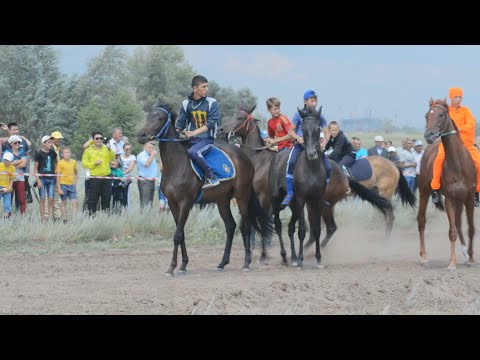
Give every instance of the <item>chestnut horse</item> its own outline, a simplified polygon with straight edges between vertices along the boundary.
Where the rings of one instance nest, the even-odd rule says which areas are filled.
[[[420,238],[420,251],[421,263],[427,263],[425,244],[425,238],[426,210],[431,192],[431,183],[433,172],[433,163],[437,154],[439,142],[433,144],[436,139],[441,138],[445,152],[445,158],[441,180],[441,191],[445,196],[445,208],[441,201],[435,206],[441,210],[446,210],[450,227],[449,232],[451,254],[448,269],[456,269],[455,242],[458,234],[464,255],[467,258],[465,243],[461,229],[461,217],[464,205],[466,209],[469,239],[468,250],[468,264],[474,264],[473,249],[473,239],[475,231],[473,216],[474,212],[474,197],[477,179],[472,158],[462,142],[455,124],[449,116],[446,100],[434,100],[430,98],[429,105],[430,107],[426,115],[426,129],[424,135],[427,142],[434,145],[427,147],[422,158],[420,175],[418,181],[420,197],[420,202],[417,219]]]
[[[137,134],[138,142],[142,144],[154,139],[159,141],[160,153],[163,165],[163,176],[161,184],[162,191],[168,199],[170,209],[176,223],[176,230],[174,236],[174,249],[171,264],[165,275],[173,275],[173,271],[177,265],[178,246],[180,245],[182,253],[182,263],[178,273],[185,274],[188,259],[185,242],[184,227],[192,207],[199,196],[202,184],[193,171],[186,148],[178,137],[174,127],[176,116],[170,105],[157,105],[152,112],[147,114],[145,125]],[[202,203],[216,203],[226,228],[227,238],[223,258],[217,269],[222,270],[229,262],[232,243],[236,225],[230,209],[230,201],[232,197],[236,199],[241,217],[241,229],[245,250],[245,256],[243,269],[248,270],[251,261],[250,234],[252,224],[259,232],[261,224],[266,220],[252,187],[252,183],[255,171],[253,164],[246,154],[235,146],[229,145],[223,145],[219,147],[228,154],[236,169],[236,177],[226,181],[215,187],[204,190]]]

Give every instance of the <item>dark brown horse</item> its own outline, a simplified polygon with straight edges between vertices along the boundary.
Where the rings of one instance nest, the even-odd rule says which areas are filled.
[[[477,179],[472,158],[463,144],[458,133],[458,129],[450,117],[448,111],[448,105],[445,100],[434,100],[430,98],[429,105],[430,107],[426,115],[426,129],[424,135],[427,142],[432,145],[427,147],[423,156],[418,184],[420,195],[420,202],[417,219],[420,238],[420,251],[421,263],[427,263],[425,244],[425,238],[426,210],[431,192],[431,183],[433,171],[433,163],[437,154],[439,142],[434,143],[436,139],[440,137],[445,151],[445,158],[441,181],[441,191],[445,196],[445,208],[442,202],[435,205],[441,210],[446,210],[450,226],[449,233],[451,248],[451,254],[448,269],[456,269],[455,241],[458,233],[462,246],[462,250],[466,258],[466,247],[461,228],[461,214],[465,205],[467,217],[469,241],[468,248],[468,264],[474,264],[473,249],[473,239],[475,231],[473,218],[474,212],[474,197]]]
[[[250,158],[255,168],[255,174],[253,182],[253,187],[259,200],[261,206],[267,214],[272,214],[271,199],[268,183],[268,177],[269,167],[273,157],[276,153],[268,149],[261,136],[260,131],[252,114],[256,106],[246,109],[240,109],[232,118],[223,118],[222,125],[218,130],[218,137],[228,141],[231,136],[237,136],[242,139],[241,148]],[[266,257],[266,244],[272,237],[271,225],[266,229],[262,229],[262,250],[261,263]],[[282,258],[286,262],[286,252],[281,242],[281,252]]]
[[[264,210],[269,214],[273,212],[269,187],[269,167],[277,153],[268,149],[260,134],[260,130],[256,124],[257,120],[251,115],[255,107],[248,109],[239,109],[233,117],[223,119],[223,124],[217,135],[225,139],[230,135],[237,135],[242,139],[241,149],[248,154],[255,166],[254,189]],[[324,199],[330,204],[322,209],[322,217],[326,223],[327,233],[321,245],[326,244],[337,228],[334,220],[333,213],[335,204],[345,198],[350,185],[357,195],[382,211],[391,210],[391,205],[381,197],[365,188],[353,180],[349,180],[345,174],[335,162],[331,161],[332,165],[331,181],[327,186]],[[285,264],[287,263],[285,250],[283,244],[280,219],[276,218],[275,227],[280,241],[281,255]],[[268,231],[262,231],[263,236],[262,241],[262,259],[266,255],[265,245],[266,239],[272,235]],[[292,244],[292,262],[296,263],[294,244]],[[297,217],[293,216],[291,226],[294,230]],[[314,237],[310,236],[308,244],[313,244]],[[280,196],[284,196],[283,188],[279,188]],[[288,150],[283,154],[288,158]]]
[[[182,263],[178,273],[185,274],[188,259],[185,242],[184,227],[191,209],[200,192],[202,184],[192,169],[186,147],[178,140],[174,125],[176,114],[172,112],[172,107],[168,105],[157,105],[153,112],[148,113],[144,126],[137,135],[140,144],[153,139],[159,140],[160,154],[163,165],[163,175],[161,187],[169,202],[169,206],[177,226],[174,236],[174,250],[171,264],[166,275],[173,275],[173,271],[177,265],[178,246],[180,245],[182,253]],[[227,238],[223,258],[217,269],[221,270],[229,263],[232,244],[236,224],[231,212],[230,203],[232,197],[236,199],[241,217],[241,229],[245,250],[244,270],[248,270],[251,259],[250,240],[249,240],[252,223],[257,230],[266,218],[263,213],[252,187],[252,183],[255,171],[253,164],[243,151],[232,145],[222,145],[221,149],[227,153],[236,168],[236,177],[223,182],[216,187],[204,190],[202,203],[216,203],[226,228]]]
[[[304,207],[307,205],[310,233],[315,242],[316,248],[315,256],[317,260],[317,267],[321,267],[320,237],[321,233],[321,213],[325,203],[323,199],[326,188],[326,173],[320,149],[320,142],[321,122],[320,118],[322,107],[318,111],[308,108],[304,110],[297,110],[303,120],[304,144],[305,150],[299,155],[294,171],[294,183],[295,195],[293,200],[292,213],[292,218],[297,218],[299,223],[298,235],[300,243],[297,264],[301,268],[303,265],[303,244],[306,233],[306,225],[304,215]],[[275,224],[279,223],[280,206],[283,196],[279,196],[280,184],[285,182],[285,172],[278,173],[278,163],[273,161],[269,174],[269,183],[275,220]],[[291,236],[292,259],[295,253],[293,238]]]

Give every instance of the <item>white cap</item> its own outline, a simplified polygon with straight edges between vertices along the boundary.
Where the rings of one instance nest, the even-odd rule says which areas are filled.
[[[416,140],[414,144],[415,148],[417,146],[423,146],[423,144],[421,140],[417,140],[417,142]]]
[[[6,152],[3,156],[3,160],[6,160],[11,162],[12,160],[13,162],[14,157],[13,153],[9,152]]]
[[[374,141],[383,142],[384,140],[385,139],[381,136],[375,136]]]
[[[391,146],[386,150],[389,152],[396,152],[396,148],[392,146]]]
[[[48,140],[52,139],[53,138],[49,135],[46,135],[42,137],[42,144],[44,143]]]
[[[13,142],[17,142],[17,141],[21,143],[22,141],[22,139],[17,135],[13,135],[8,138],[8,142],[9,144]]]

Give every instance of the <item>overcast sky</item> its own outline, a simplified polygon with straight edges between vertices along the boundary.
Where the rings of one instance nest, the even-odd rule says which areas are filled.
[[[197,72],[222,85],[236,88],[249,87],[258,98],[257,109],[269,118],[264,101],[269,97],[278,96],[282,102],[282,112],[291,118],[297,106],[301,107],[303,103],[302,96],[306,89],[313,89],[318,93],[319,102],[328,121],[345,118],[371,116],[391,119],[401,124],[407,124],[422,128],[430,96],[437,98],[448,97],[448,87],[462,87],[464,91],[464,104],[472,110],[477,119],[480,115],[480,46],[413,45],[215,45],[183,45],[187,59]],[[104,45],[57,45],[60,54],[61,70],[68,74],[84,72],[88,60],[99,54]],[[131,50],[136,46],[128,45],[127,49]]]

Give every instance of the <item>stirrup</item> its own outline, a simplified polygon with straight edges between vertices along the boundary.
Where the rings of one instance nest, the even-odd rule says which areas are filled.
[[[287,207],[290,203],[293,197],[294,196],[291,196],[287,194],[281,204],[281,209],[283,209]]]
[[[431,194],[432,200],[433,203],[435,204],[440,202],[440,190],[433,190]]]
[[[206,189],[219,185],[220,183],[219,179],[216,177],[212,178],[208,178],[205,180],[205,184],[202,187],[202,189]]]

